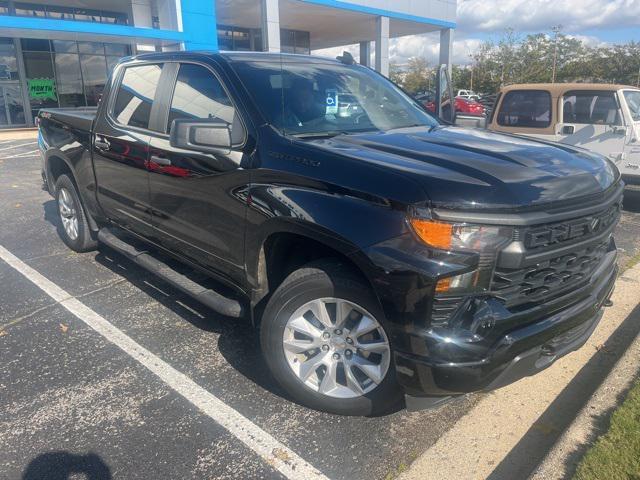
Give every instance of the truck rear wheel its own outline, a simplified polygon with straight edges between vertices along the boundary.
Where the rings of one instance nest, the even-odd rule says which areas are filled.
[[[55,197],[60,221],[59,228],[59,234],[66,245],[73,250],[77,252],[85,252],[93,250],[97,247],[97,242],[93,237],[87,219],[74,183],[69,176],[62,174],[57,180],[55,186]]]
[[[263,355],[275,378],[295,400],[314,409],[345,415],[374,415],[387,412],[400,402],[402,393],[396,382],[392,359],[392,351],[383,323],[383,313],[371,291],[362,281],[335,262],[317,262],[306,266],[290,274],[273,294],[266,307],[262,318],[260,336]]]

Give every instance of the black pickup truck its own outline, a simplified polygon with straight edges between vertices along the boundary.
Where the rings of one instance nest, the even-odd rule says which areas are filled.
[[[104,243],[226,317],[248,318],[259,331],[263,356],[272,374],[294,400],[314,408],[346,415],[376,415],[395,407],[404,398],[409,409],[422,408],[468,392],[494,389],[541,370],[585,342],[599,322],[601,307],[608,304],[616,276],[616,248],[612,234],[620,214],[623,185],[614,164],[601,156],[568,146],[456,127],[439,120],[384,77],[341,56],[339,60],[264,53],[179,53],[148,54],[124,59],[115,67],[97,110],[41,110],[39,119],[44,182],[59,206],[61,237],[72,250],[89,251]]]

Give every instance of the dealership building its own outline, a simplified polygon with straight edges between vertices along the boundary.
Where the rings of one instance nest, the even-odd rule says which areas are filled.
[[[46,0],[28,3],[11,0],[0,0],[0,129],[31,126],[39,108],[95,106],[111,69],[120,57],[148,51],[193,50],[248,50],[308,54],[315,50],[354,44],[360,44],[360,62],[387,75],[389,66],[389,43],[391,38],[439,31],[440,63],[450,63],[457,0],[109,0]]]

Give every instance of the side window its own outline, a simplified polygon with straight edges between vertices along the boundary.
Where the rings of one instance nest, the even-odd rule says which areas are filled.
[[[562,100],[563,110],[563,123],[588,124],[594,124],[617,125],[621,124],[618,105],[613,91],[574,91],[565,93]]]
[[[173,121],[177,119],[219,119],[231,125],[232,141],[235,146],[243,141],[244,133],[233,105],[217,77],[209,70],[201,65],[191,64],[182,64],[179,69],[168,118],[167,132],[169,132]]]
[[[517,90],[508,92],[505,96],[498,114],[497,121],[499,125],[510,127],[539,128],[545,128],[549,126],[551,122],[551,96],[549,92],[541,90]]]
[[[159,82],[162,69],[162,65],[157,64],[155,65],[145,65],[126,67],[122,80],[119,86],[112,115],[116,122],[123,125],[147,129],[149,128],[149,122],[152,104]]]

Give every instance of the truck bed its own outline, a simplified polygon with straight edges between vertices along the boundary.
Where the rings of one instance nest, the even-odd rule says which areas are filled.
[[[60,108],[42,109],[41,112],[45,117],[49,117],[70,127],[76,130],[91,131],[92,125],[97,113],[97,107],[81,107],[77,108]]]

